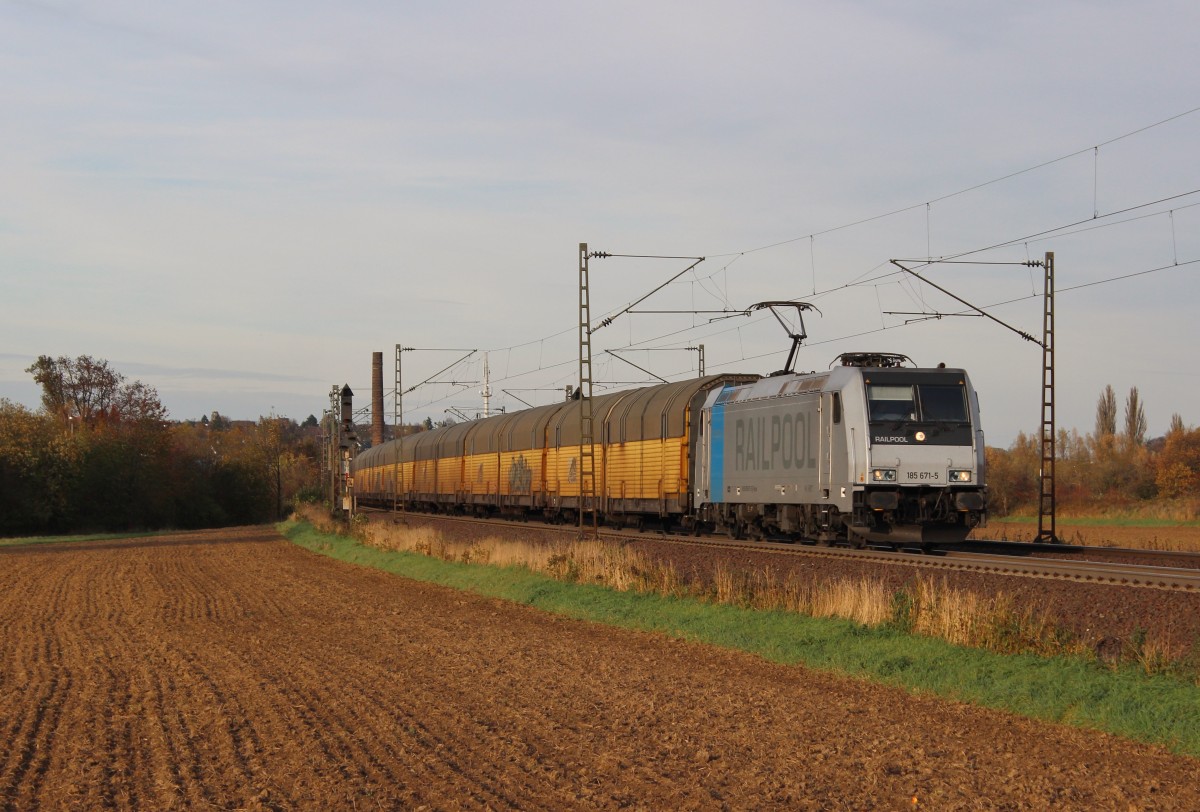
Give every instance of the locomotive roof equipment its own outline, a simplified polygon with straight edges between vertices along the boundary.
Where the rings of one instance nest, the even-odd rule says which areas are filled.
[[[793,341],[786,363],[782,369],[770,374],[774,376],[794,373],[794,367],[799,347],[807,336],[803,320],[803,311],[812,309],[820,314],[820,310],[813,305],[805,302],[787,301],[765,301],[753,305],[747,309],[746,313],[768,308]],[[800,326],[799,332],[795,334],[775,309],[784,307],[795,307]]]

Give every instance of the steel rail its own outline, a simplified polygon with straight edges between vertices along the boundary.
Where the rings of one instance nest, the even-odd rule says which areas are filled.
[[[1196,567],[1200,567],[1200,552],[1184,550],[1147,549],[1071,544],[1051,544],[1035,542],[1009,541],[980,539],[946,547],[948,551],[968,552],[973,553],[992,552],[1009,556],[1025,556],[1044,553],[1051,553],[1055,556],[1078,556],[1099,555],[1112,558],[1171,559],[1194,562]]]

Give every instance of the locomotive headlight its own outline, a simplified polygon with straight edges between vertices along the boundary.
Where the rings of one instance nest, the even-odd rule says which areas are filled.
[[[897,473],[896,469],[888,468],[874,468],[871,473],[873,482],[895,482],[897,479]]]
[[[951,469],[949,472],[949,482],[971,482],[973,477],[972,471],[968,469]]]

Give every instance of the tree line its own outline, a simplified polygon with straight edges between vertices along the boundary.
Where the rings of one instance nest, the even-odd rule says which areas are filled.
[[[84,355],[76,358],[42,356],[27,370],[42,389],[41,409],[35,411],[0,398],[0,536],[171,528],[185,529],[257,523],[280,518],[296,498],[321,499],[320,443],[306,428],[318,424],[313,415],[301,427],[288,418],[264,417],[255,422],[229,420],[217,413],[196,421],[171,422],[154,389],[139,381],[128,381],[105,361]],[[1059,507],[1084,513],[1168,505],[1171,519],[1200,517],[1200,428],[1188,427],[1176,413],[1165,436],[1148,440],[1144,405],[1135,386],[1125,398],[1123,420],[1114,388],[1107,386],[1099,396],[1093,432],[1060,429],[1056,441],[1056,482]],[[1040,490],[1041,445],[1037,433],[1021,433],[1008,449],[986,448],[990,507],[994,515],[1037,513]],[[407,427],[405,434],[434,427],[429,423]]]
[[[1188,519],[1200,517],[1200,429],[1186,426],[1180,414],[1173,414],[1166,436],[1148,439],[1144,404],[1136,387],[1131,388],[1125,400],[1123,416],[1111,384],[1102,391],[1098,399],[1093,431],[1082,435],[1076,430],[1061,429],[1057,432],[1055,466],[1056,501],[1060,508],[1079,513],[1117,512],[1126,511],[1155,514],[1163,518]],[[1037,513],[1040,494],[1041,445],[1038,433],[1020,433],[1009,449],[987,448],[989,505],[995,515]]]
[[[315,492],[319,481],[319,446],[293,420],[269,416],[248,424],[233,423],[215,413],[212,421],[171,422],[153,386],[127,379],[103,360],[84,355],[76,358],[42,356],[27,369],[42,390],[41,408],[35,411],[0,398],[0,536],[174,528],[185,529],[257,523],[279,518],[296,496]]]

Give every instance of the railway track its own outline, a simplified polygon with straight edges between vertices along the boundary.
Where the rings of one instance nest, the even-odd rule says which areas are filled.
[[[1052,544],[1032,542],[989,540],[976,540],[945,548],[949,550],[978,553],[990,553],[1009,556],[1042,556],[1075,558],[1090,557],[1094,560],[1100,559],[1113,561],[1134,559],[1142,562],[1153,561],[1162,566],[1179,566],[1185,568],[1200,568],[1200,553],[1184,551],[1126,548],[1072,544]]]
[[[820,546],[789,542],[735,540],[712,537],[675,535],[658,532],[600,529],[600,538],[622,543],[652,542],[793,555],[818,556],[876,564],[912,567],[923,570],[970,572],[988,575],[1047,579],[1051,580],[1193,593],[1200,590],[1200,554],[1106,548],[1091,548],[1074,545],[1038,545],[1016,542],[986,542],[987,553],[963,549],[963,545],[931,554],[923,554],[918,551],[894,551]],[[509,520],[451,516],[443,514],[409,513],[400,515],[436,522],[484,525],[493,528],[532,526],[543,532],[577,536],[576,527],[549,524],[519,525]],[[1128,563],[1122,558],[1156,559],[1195,562],[1195,566],[1166,566]],[[390,515],[392,511],[367,508],[363,511],[376,515]],[[1102,555],[1108,560],[1088,560],[1087,555]]]

